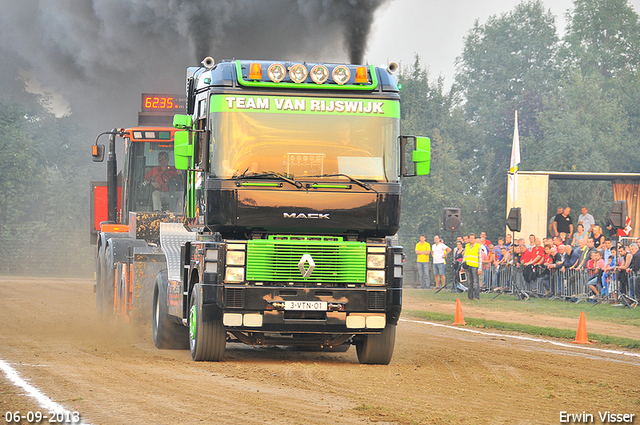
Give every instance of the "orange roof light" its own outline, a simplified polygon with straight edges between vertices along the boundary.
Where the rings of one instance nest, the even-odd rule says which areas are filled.
[[[251,63],[250,67],[249,78],[249,79],[254,80],[261,80],[262,78],[262,69],[260,64],[258,63]]]
[[[367,68],[363,66],[361,66],[356,68],[355,77],[355,83],[368,83],[368,79]]]

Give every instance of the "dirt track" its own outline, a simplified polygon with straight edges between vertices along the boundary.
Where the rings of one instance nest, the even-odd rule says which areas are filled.
[[[77,410],[90,424],[177,424],[212,423],[227,424],[264,423],[287,424],[446,423],[461,424],[560,424],[560,412],[593,414],[599,424],[598,411],[636,414],[635,423],[640,422],[640,357],[585,351],[578,347],[564,347],[472,333],[403,320],[399,325],[394,357],[390,366],[359,366],[353,347],[346,353],[299,353],[284,349],[228,345],[224,363],[192,363],[188,351],[163,351],[155,349],[148,330],[138,331],[123,325],[104,326],[96,321],[93,281],[19,278],[0,278],[0,359],[9,363],[22,377],[69,410]],[[0,412],[44,410],[9,382],[0,371]],[[425,308],[412,302],[411,309]]]

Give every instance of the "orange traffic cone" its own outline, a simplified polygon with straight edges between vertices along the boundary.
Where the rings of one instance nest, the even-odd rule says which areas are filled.
[[[577,329],[576,339],[571,343],[586,344],[591,344],[588,339],[586,327],[585,315],[584,312],[581,312],[579,320],[578,331]]]
[[[456,301],[456,308],[455,317],[453,325],[465,325],[466,323],[463,316],[462,312],[460,299],[458,298]]]

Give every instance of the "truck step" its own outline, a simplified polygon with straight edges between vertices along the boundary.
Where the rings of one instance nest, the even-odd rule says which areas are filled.
[[[160,241],[161,247],[166,257],[167,262],[168,280],[181,281],[181,271],[180,267],[181,262],[180,255],[180,248],[185,243],[195,241],[197,234],[189,231],[180,223],[160,223]]]

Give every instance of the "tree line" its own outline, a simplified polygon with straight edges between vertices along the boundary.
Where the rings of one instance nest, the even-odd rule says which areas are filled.
[[[81,140],[78,128],[70,117],[57,118],[43,108],[41,100],[24,92],[19,102],[0,99],[0,275],[88,276],[93,268],[93,249],[89,245],[88,229],[89,153],[86,140]]]

